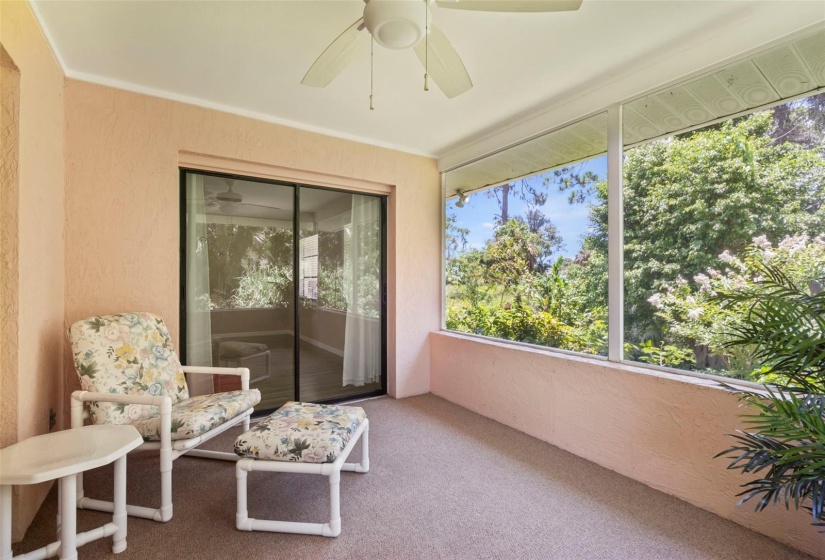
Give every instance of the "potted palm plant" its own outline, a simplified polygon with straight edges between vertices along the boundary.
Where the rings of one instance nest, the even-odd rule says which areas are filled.
[[[730,459],[728,467],[756,477],[743,485],[740,504],[755,499],[757,512],[775,503],[810,510],[815,525],[825,526],[825,343],[825,292],[821,291],[821,279],[812,280],[803,285],[793,281],[776,267],[760,262],[762,278],[755,287],[740,288],[717,296],[722,305],[745,305],[747,312],[743,321],[728,331],[725,346],[729,348],[747,347],[773,381],[761,391],[749,391],[726,386],[740,395],[746,411],[742,416],[743,428],[731,436],[736,442],[716,456]]]

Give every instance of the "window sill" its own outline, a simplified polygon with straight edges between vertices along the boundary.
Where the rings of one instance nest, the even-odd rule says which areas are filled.
[[[719,383],[750,390],[765,390],[762,385],[748,381],[682,370],[666,367],[628,361],[617,362],[609,360],[606,356],[593,355],[553,348],[544,347],[532,344],[493,338],[443,329],[433,333],[456,339],[547,356],[557,359],[564,359],[613,369],[624,372],[645,375],[675,381],[724,390]]]

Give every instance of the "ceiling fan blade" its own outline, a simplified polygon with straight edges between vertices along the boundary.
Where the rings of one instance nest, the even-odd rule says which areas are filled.
[[[583,0],[437,0],[438,6],[442,8],[476,11],[503,12],[554,12],[578,10]]]
[[[269,210],[283,210],[283,208],[253,203],[242,203],[244,202],[237,204],[240,206],[244,206],[262,208]]]
[[[460,57],[442,31],[436,26],[431,24],[428,38],[419,42],[414,49],[423,66],[428,67],[428,74],[448,98],[452,98],[465,92],[473,87],[470,77]]]
[[[314,87],[325,87],[351,63],[357,53],[357,48],[369,38],[369,34],[365,30],[363,18],[359,18],[333,41],[318,58],[310,68],[302,80],[302,84]]]

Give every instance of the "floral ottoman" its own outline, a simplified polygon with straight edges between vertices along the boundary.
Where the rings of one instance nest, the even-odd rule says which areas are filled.
[[[341,470],[362,473],[369,471],[368,438],[369,422],[363,409],[359,407],[289,402],[236,439],[234,449],[241,458],[236,464],[237,490],[236,526],[239,530],[296,533],[337,537],[341,531],[340,508],[340,474]],[[283,472],[328,475],[330,486],[330,522],[321,524],[265,520],[249,518],[247,508],[247,477],[249,471]],[[344,463],[360,437],[362,442],[361,463]]]

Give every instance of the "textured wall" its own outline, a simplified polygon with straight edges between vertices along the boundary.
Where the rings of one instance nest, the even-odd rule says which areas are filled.
[[[0,306],[0,396],[3,396],[0,411],[0,449],[17,441],[17,428],[18,356],[17,352],[18,338],[18,228],[18,217],[19,119],[20,76],[18,69],[0,43],[0,151],[0,221]]]
[[[394,185],[390,215],[395,217],[389,228],[390,301],[389,364],[390,392],[398,398],[429,391],[429,332],[439,327],[440,313],[439,299],[440,239],[440,181],[434,160],[266,123],[197,107],[68,79],[66,89],[67,195],[66,264],[66,323],[92,315],[128,310],[151,310],[164,316],[176,340],[179,326],[179,151],[185,151],[277,166],[327,176]],[[67,358],[67,392],[78,384]]]
[[[20,72],[19,138],[17,220],[17,337],[18,369],[10,375],[17,377],[17,393],[3,390],[3,406],[17,404],[17,440],[48,432],[49,428],[49,413],[52,408],[59,414],[64,403],[60,377],[64,341],[63,326],[64,132],[63,75],[27,4],[23,2],[0,2],[0,36],[3,46]],[[49,484],[35,487],[19,487],[14,502],[14,538],[19,539],[45,496]]]
[[[810,523],[808,512],[789,512],[779,506],[756,514],[752,505],[736,506],[740,484],[746,480],[734,471],[727,471],[725,460],[712,457],[731,443],[724,435],[737,430],[739,409],[736,397],[717,388],[712,382],[625,366],[618,366],[597,360],[528,349],[446,333],[432,333],[431,391],[435,394],[648,485],[824,559],[825,540]]]

